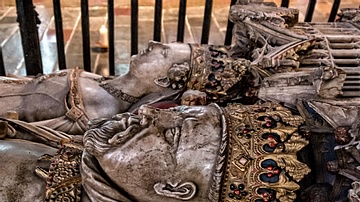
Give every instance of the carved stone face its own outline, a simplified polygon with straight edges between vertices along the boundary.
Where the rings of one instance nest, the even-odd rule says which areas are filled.
[[[185,62],[190,63],[190,57],[191,51],[188,44],[178,43],[163,44],[158,42],[150,41],[148,45],[148,48],[142,51],[138,54],[131,57],[130,68],[128,75],[133,80],[137,82],[129,85],[137,85],[141,84],[140,88],[147,93],[156,92],[161,92],[162,87],[154,83],[154,79],[161,77],[166,77],[169,69],[175,64],[181,64]]]
[[[219,112],[217,108],[213,106],[202,107],[192,107],[182,106],[167,110],[162,110],[145,106],[142,106],[139,111],[139,115],[124,116],[120,116],[114,120],[104,124],[107,125],[111,124],[116,127],[124,127],[119,133],[119,129],[111,130],[107,132],[112,134],[115,130],[115,135],[109,137],[106,142],[111,144],[101,148],[109,147],[105,151],[95,155],[100,165],[109,178],[120,187],[140,201],[177,201],[177,199],[196,201],[204,201],[211,182],[221,137],[221,124]],[[87,146],[87,142],[85,137],[85,146],[89,152],[90,150]]]

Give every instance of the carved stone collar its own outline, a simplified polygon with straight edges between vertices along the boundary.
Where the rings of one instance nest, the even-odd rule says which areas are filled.
[[[100,86],[104,89],[110,94],[116,98],[130,103],[133,104],[139,101],[139,98],[135,97],[125,93],[118,89],[117,89],[108,83],[101,83]]]

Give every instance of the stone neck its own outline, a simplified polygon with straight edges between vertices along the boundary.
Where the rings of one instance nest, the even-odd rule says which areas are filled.
[[[141,97],[140,95],[134,95],[133,91],[134,92],[136,92],[136,86],[132,85],[130,85],[134,82],[129,82],[125,75],[123,76],[114,78],[114,79],[100,84],[102,88],[103,88],[110,94],[116,98],[120,101],[129,106],[130,106],[138,101]]]

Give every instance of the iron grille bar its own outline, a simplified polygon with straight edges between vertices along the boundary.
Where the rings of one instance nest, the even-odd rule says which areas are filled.
[[[36,75],[43,72],[42,67],[39,37],[37,27],[37,15],[32,0],[28,1],[16,0],[16,5],[20,30],[26,70],[28,75]],[[91,71],[90,37],[89,20],[89,9],[88,0],[81,0],[81,17],[82,29],[83,51],[83,66],[86,71]],[[59,69],[66,69],[66,58],[64,48],[64,40],[63,25],[60,0],[53,0],[58,59]],[[114,43],[115,39],[114,34],[115,30],[114,9],[114,0],[108,0],[108,27],[109,49],[109,69],[110,75],[115,75],[115,54]],[[131,55],[138,54],[138,16],[139,6],[138,0],[131,0]],[[201,40],[201,44],[207,44],[209,40],[212,12],[213,0],[206,0],[204,12],[204,17]],[[154,28],[153,39],[156,41],[161,41],[162,9],[163,4],[163,0],[155,0],[154,23]],[[177,41],[184,42],[185,21],[186,13],[186,0],[180,0],[178,19],[177,37]],[[311,22],[314,12],[316,4],[316,0],[310,0],[307,9],[304,22]],[[232,31],[234,24],[228,20],[224,45],[230,45],[232,40]],[[341,2],[341,0],[334,0],[328,22],[334,21]],[[0,76],[6,75],[1,47],[0,48]],[[288,7],[290,0],[281,0],[281,7]],[[230,7],[235,4],[238,0],[231,0]]]
[[[138,0],[131,0],[131,55],[134,55],[138,53]]]
[[[289,6],[289,0],[282,0],[281,5],[281,7],[285,7],[288,8]]]
[[[84,67],[83,67],[85,71],[91,72],[91,63],[90,46],[90,42],[89,17],[88,0],[81,0],[81,14],[82,30],[83,50],[83,63]]]
[[[18,21],[20,26],[21,39],[27,75],[35,75],[43,73],[42,66],[40,47],[38,31],[36,21],[37,16],[34,7],[32,0],[23,1],[25,0],[16,0],[16,5],[18,17]]]
[[[114,0],[108,0],[108,33],[109,49],[108,56],[109,70],[109,74],[111,75],[115,75],[115,60],[114,51],[115,53],[114,44],[114,40],[115,42],[114,35],[114,22],[115,24],[114,17]]]
[[[62,16],[61,9],[60,0],[53,0],[54,17],[55,21],[56,38],[57,48],[58,63],[59,67],[60,70],[65,69],[66,69],[66,61],[64,47],[64,37],[63,33]]]
[[[153,40],[156,41],[161,41],[161,33],[162,15],[162,0],[156,0],[155,5],[154,22],[154,27]]]
[[[206,0],[206,2],[204,12],[204,17],[202,30],[201,43],[202,44],[208,44],[209,38],[210,27],[211,23],[212,5],[212,0]]]
[[[0,76],[6,76],[5,66],[4,63],[2,51],[2,47],[0,45]]]
[[[235,23],[232,23],[228,18],[227,27],[225,39],[224,45],[231,45],[232,39],[232,32],[234,24]],[[237,0],[231,0],[230,7],[231,10],[231,6],[235,5],[235,4]]]
[[[339,8],[341,1],[342,0],[334,0],[332,8],[330,14],[328,21],[329,22],[334,22]]]
[[[316,4],[316,0],[310,0],[309,4],[308,5],[307,10],[304,21],[307,22],[311,22],[315,7]]]
[[[178,22],[177,37],[177,41],[179,42],[183,42],[184,40],[184,30],[185,24],[186,8],[186,0],[180,0],[179,11],[178,18]]]

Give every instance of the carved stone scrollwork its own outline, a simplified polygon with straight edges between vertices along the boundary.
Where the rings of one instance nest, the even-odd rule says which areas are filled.
[[[356,23],[360,23],[360,8],[343,8],[339,10],[342,11],[338,14],[339,16],[338,22],[339,21],[343,22],[350,21]]]
[[[360,12],[358,8],[350,9],[343,9],[339,19],[343,22],[327,23],[297,23],[298,12],[296,9],[280,8],[258,4],[253,4],[249,1],[243,5],[239,4],[232,7],[230,11],[229,19],[235,24],[234,31],[235,44],[232,48],[236,55],[239,55],[251,61],[250,67],[255,74],[256,80],[260,80],[277,73],[290,72],[314,68],[322,69],[324,72],[321,83],[315,91],[322,97],[327,98],[339,96],[346,97],[351,97],[359,95],[359,88],[354,85],[353,77],[358,77],[357,75],[359,68],[358,64],[360,36],[359,23],[358,17]],[[349,77],[349,81],[345,81],[345,72]],[[341,38],[336,36],[341,34]]]
[[[294,9],[279,8],[275,7],[260,5],[254,5],[251,4],[247,5],[236,5],[231,8],[229,19],[235,23],[234,35],[236,44],[234,48],[236,50],[245,51],[249,49],[253,50],[251,55],[247,55],[246,59],[252,59],[254,64],[259,63],[266,54],[282,50],[286,50],[286,47],[282,47],[283,45],[287,45],[293,42],[298,42],[309,38],[305,35],[300,35],[295,32],[289,30],[288,27],[292,27],[297,21],[298,15],[298,10]],[[288,49],[285,53],[279,55],[286,57],[291,55],[296,58],[294,54],[297,51],[290,51],[294,49]]]

